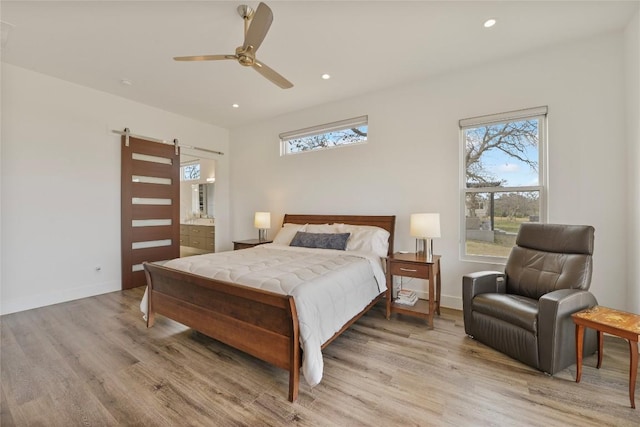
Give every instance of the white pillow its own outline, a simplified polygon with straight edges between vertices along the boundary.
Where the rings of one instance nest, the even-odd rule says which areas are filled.
[[[289,246],[293,238],[298,231],[305,231],[306,224],[299,224],[285,223],[274,238],[273,241],[274,244]]]
[[[337,227],[341,224],[307,224],[304,231],[310,233],[336,233],[340,232],[339,227]]]
[[[387,230],[373,226],[363,226],[344,224],[336,224],[339,229],[338,231],[343,233],[348,232],[352,234],[347,242],[346,251],[357,251],[372,252],[382,258],[387,257],[388,253],[389,238],[390,234]]]

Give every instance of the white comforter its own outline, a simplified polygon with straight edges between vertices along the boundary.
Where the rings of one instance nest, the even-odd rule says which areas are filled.
[[[303,352],[302,372],[309,385],[314,386],[320,382],[323,374],[323,363],[321,345],[342,328],[344,324],[360,312],[378,295],[387,288],[380,258],[373,254],[362,252],[301,248],[270,244],[266,244],[249,249],[180,258],[169,261],[163,266],[219,280],[232,282],[283,294],[292,295],[295,301],[299,322],[300,339]],[[140,309],[147,315],[146,291]]]

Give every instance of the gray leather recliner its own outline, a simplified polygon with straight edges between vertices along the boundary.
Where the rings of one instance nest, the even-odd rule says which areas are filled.
[[[552,375],[576,363],[575,336],[575,326],[571,318],[572,313],[597,305],[596,299],[589,291],[592,273],[592,258],[594,242],[594,228],[589,226],[523,223],[516,238],[516,246],[511,250],[504,272],[486,271],[463,276],[463,311],[465,332],[475,339],[530,366]],[[585,335],[584,356],[592,354],[596,351],[597,344],[595,331],[587,329]]]

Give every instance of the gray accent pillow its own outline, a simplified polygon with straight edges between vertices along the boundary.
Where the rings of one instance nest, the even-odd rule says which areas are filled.
[[[302,232],[298,231],[290,243],[290,246],[313,248],[345,250],[350,233],[312,233]]]

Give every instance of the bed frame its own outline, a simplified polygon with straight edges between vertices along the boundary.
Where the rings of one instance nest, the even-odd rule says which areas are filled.
[[[170,318],[215,339],[269,363],[289,371],[289,401],[296,401],[298,394],[302,352],[299,342],[298,318],[293,297],[222,281],[215,280],[164,267],[159,264],[143,263],[148,287],[148,306],[147,327],[153,327],[156,313]],[[389,231],[389,254],[393,253],[395,216],[310,215],[286,214],[282,223],[312,224],[337,223],[377,226]],[[386,295],[382,291],[365,309],[344,325],[342,329],[322,345],[323,349]]]

